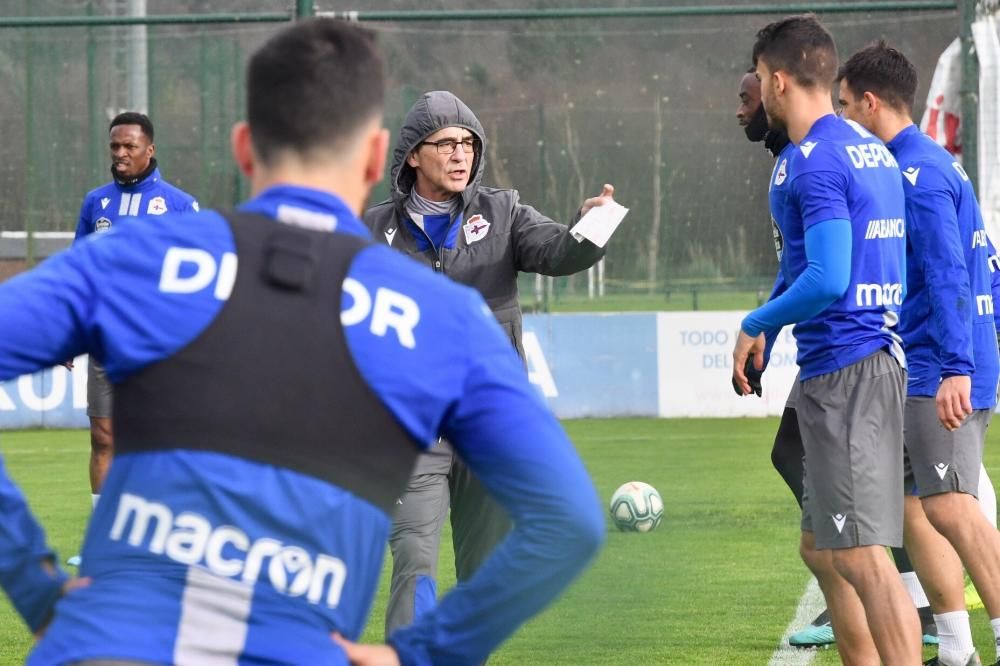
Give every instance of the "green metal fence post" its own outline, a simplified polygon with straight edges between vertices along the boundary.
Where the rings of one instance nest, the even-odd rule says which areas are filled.
[[[298,19],[307,18],[314,15],[314,6],[313,0],[296,0],[295,18]]]
[[[960,32],[962,76],[961,81],[961,122],[962,164],[972,183],[974,188],[978,190],[978,138],[979,64],[972,32],[972,24],[976,18],[976,0],[962,0],[960,8],[961,20],[961,28]]]
[[[26,241],[26,262],[29,267],[34,264],[33,239],[37,203],[35,181],[36,161],[34,139],[34,119],[33,96],[34,89],[33,52],[33,40],[30,32],[25,34],[25,55],[24,60],[25,82],[25,113],[26,127],[25,138],[26,160],[26,175],[27,213],[25,217]],[[30,0],[25,0],[25,12],[30,11]]]
[[[97,106],[96,57],[96,43],[93,26],[87,28],[87,103],[89,123],[88,162],[88,172],[85,181],[86,188],[90,186],[100,169],[99,147],[103,142],[99,139],[101,131]],[[87,15],[91,17],[94,13],[93,0],[88,0],[87,9]]]

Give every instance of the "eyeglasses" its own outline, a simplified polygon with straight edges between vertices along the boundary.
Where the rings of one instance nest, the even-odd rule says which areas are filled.
[[[435,146],[438,154],[450,154],[454,153],[460,143],[466,153],[472,153],[475,148],[475,143],[474,138],[470,137],[460,141],[453,139],[444,139],[436,141],[423,141],[420,145],[430,145]]]

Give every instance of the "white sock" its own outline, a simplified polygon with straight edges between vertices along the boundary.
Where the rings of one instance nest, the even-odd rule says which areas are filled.
[[[994,634],[995,640],[997,659],[1000,660],[1000,618],[994,618],[990,620],[990,624]]]
[[[963,610],[933,615],[938,632],[939,643],[938,650],[938,661],[945,666],[965,666],[975,650],[972,638],[968,612]]]
[[[96,506],[98,502],[100,497],[100,493],[94,494],[92,492],[92,508],[96,508]]]
[[[918,608],[929,606],[929,602],[915,572],[909,572],[901,573],[902,582],[915,606]]]
[[[983,513],[994,527],[997,527],[997,497],[991,480],[984,466],[981,466],[978,488],[978,497],[979,505]]]

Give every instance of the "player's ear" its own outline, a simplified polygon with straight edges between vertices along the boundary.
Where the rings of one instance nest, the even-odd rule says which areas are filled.
[[[774,90],[777,93],[783,94],[786,90],[787,84],[787,80],[785,72],[779,70],[770,73]]]
[[[231,145],[233,157],[236,164],[242,173],[248,177],[252,177],[254,170],[254,156],[253,152],[250,128],[246,121],[239,121],[233,127],[231,133]]]
[[[151,158],[155,155],[156,149],[156,147],[154,143],[150,143],[148,147],[147,148],[147,154],[149,158]]]
[[[376,132],[372,133],[368,140],[368,153],[366,161],[364,175],[366,185],[372,186],[383,180],[390,138],[389,130],[385,128],[379,128]]]
[[[879,98],[869,91],[866,91],[863,95],[863,99],[865,100],[867,108],[869,113],[873,114],[878,110],[880,106],[880,102]]]

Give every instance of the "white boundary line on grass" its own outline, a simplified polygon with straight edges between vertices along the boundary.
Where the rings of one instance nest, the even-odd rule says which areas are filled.
[[[818,586],[816,579],[811,577],[799,602],[795,616],[787,627],[767,666],[806,666],[812,662],[817,652],[817,649],[807,649],[795,648],[788,645],[788,639],[790,635],[808,624],[824,609],[824,598]]]

